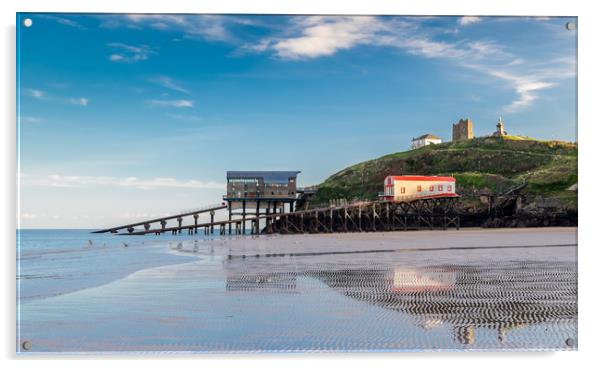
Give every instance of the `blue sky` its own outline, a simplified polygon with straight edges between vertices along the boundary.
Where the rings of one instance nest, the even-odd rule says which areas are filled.
[[[545,139],[576,140],[576,31],[568,31],[564,25],[572,18],[465,17],[338,17],[310,16],[120,15],[21,14],[18,23],[18,76],[21,227],[91,228],[105,226],[219,202],[224,191],[225,170],[301,170],[300,185],[317,184],[345,166],[390,153],[409,149],[410,138],[429,132],[449,141],[452,123],[463,117],[472,118],[477,136],[492,133],[499,115],[503,116],[509,133]],[[33,19],[31,28],[20,25],[25,17]]]

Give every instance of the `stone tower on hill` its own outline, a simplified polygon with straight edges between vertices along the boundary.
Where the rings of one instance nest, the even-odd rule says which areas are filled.
[[[453,124],[452,136],[452,142],[457,142],[471,139],[474,137],[473,130],[473,122],[469,119],[460,119],[458,123]]]

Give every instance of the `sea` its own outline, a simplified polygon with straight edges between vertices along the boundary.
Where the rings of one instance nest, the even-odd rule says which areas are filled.
[[[90,230],[19,230],[17,234],[17,349],[20,354],[136,353],[141,352],[230,353],[367,352],[453,350],[577,350],[577,281],[576,248],[568,246],[531,250],[512,249],[444,250],[429,252],[338,254],[320,254],[298,257],[285,254],[265,254],[248,257],[232,257],[229,241],[209,235],[122,236],[111,234],[92,234]],[[284,241],[281,236],[272,241]]]

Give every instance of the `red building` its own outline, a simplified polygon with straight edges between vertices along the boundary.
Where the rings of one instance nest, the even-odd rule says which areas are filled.
[[[437,176],[412,176],[407,175],[403,176],[389,176],[384,179],[384,192],[380,197],[384,200],[399,202],[410,201],[416,199],[422,199],[442,197],[457,197],[455,185],[455,178],[451,177]]]

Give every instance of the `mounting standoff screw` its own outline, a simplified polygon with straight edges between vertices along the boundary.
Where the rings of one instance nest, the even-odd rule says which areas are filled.
[[[28,341],[23,341],[21,345],[24,351],[25,349],[26,351],[31,349],[31,347],[32,347],[30,342]]]

